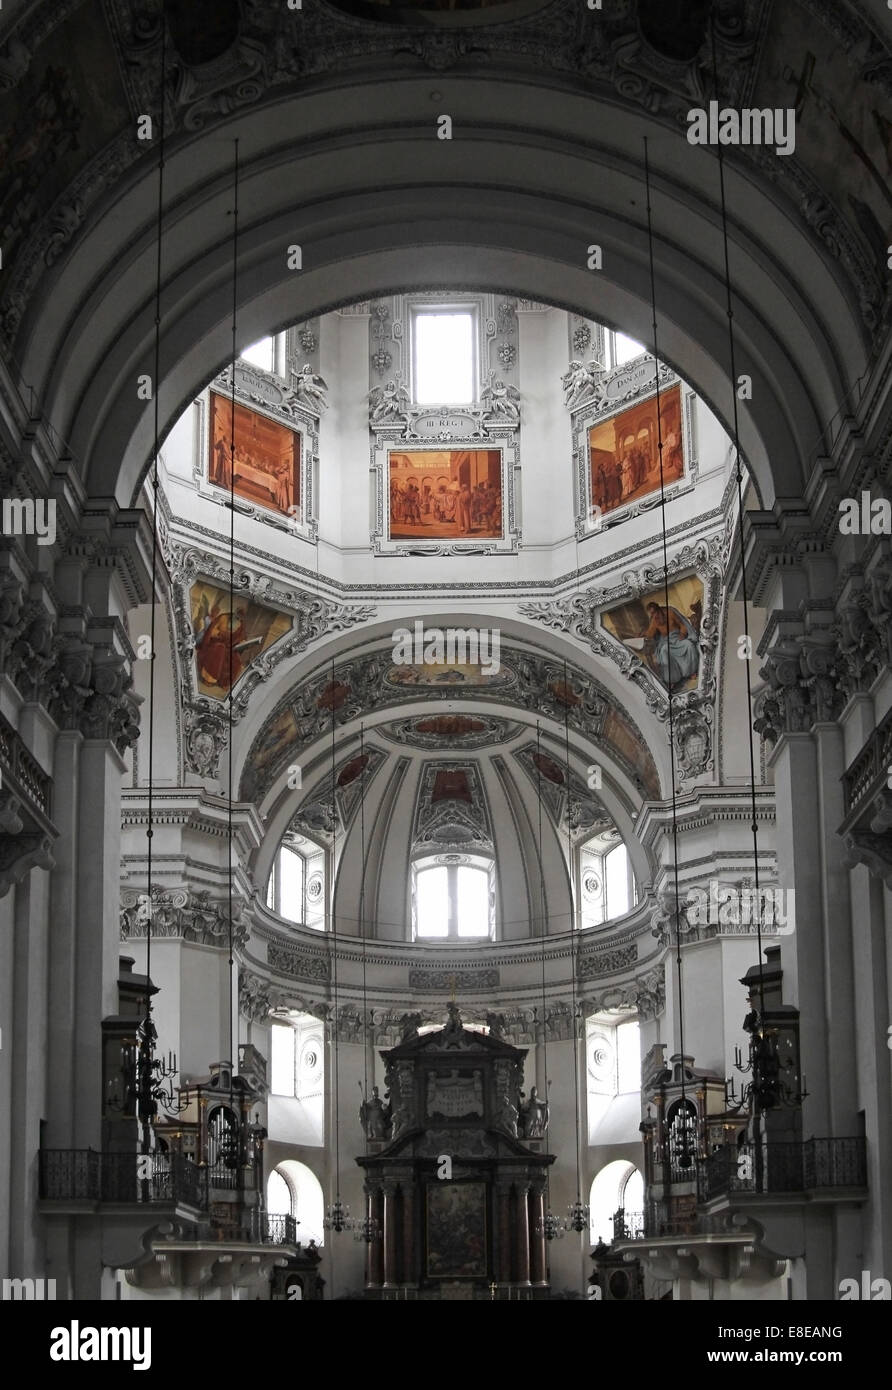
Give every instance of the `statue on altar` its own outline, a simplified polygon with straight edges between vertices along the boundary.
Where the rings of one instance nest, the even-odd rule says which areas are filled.
[[[544,1137],[549,1121],[549,1104],[538,1097],[537,1088],[534,1084],[531,1088],[529,1099],[524,1102],[521,1098],[520,1113],[520,1125],[522,1137],[529,1139],[538,1139]]]
[[[385,1100],[380,1098],[378,1085],[372,1087],[372,1096],[362,1102],[360,1109],[360,1117],[367,1139],[373,1141],[380,1141],[385,1139],[390,1122],[389,1092],[385,1092]]]

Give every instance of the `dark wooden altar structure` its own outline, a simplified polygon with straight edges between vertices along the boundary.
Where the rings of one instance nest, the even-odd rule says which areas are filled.
[[[365,1169],[368,1215],[376,1221],[381,1237],[368,1243],[366,1291],[367,1297],[483,1297],[497,1296],[547,1297],[549,1276],[543,1222],[547,1167],[555,1160],[546,1152],[547,1106],[534,1096],[522,1099],[524,1053],[498,1035],[464,1028],[456,1005],[450,1005],[447,1026],[420,1036],[410,1022],[399,1045],[381,1054],[386,1066],[387,1095],[362,1105],[369,1152],[356,1160]]]

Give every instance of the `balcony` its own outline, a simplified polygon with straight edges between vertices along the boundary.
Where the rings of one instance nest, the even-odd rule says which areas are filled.
[[[802,1194],[867,1188],[866,1143],[863,1137],[851,1138],[813,1138],[803,1142],[773,1142],[761,1148],[750,1145],[720,1149],[709,1156],[698,1165],[698,1199],[701,1204],[736,1194]]]
[[[52,781],[29,751],[22,739],[5,717],[0,714],[0,898],[4,895],[34,867],[48,869],[53,867],[52,845],[59,834],[52,822]]]
[[[101,1152],[90,1149],[62,1150],[42,1149],[39,1154],[39,1192],[41,1200],[60,1203],[162,1203],[185,1206],[204,1212],[208,1204],[206,1170],[201,1170],[185,1156],[154,1154],[145,1156],[130,1152]]]
[[[43,1202],[82,1208],[86,1205],[164,1204],[172,1208],[185,1208],[202,1227],[208,1225],[209,1194],[215,1187],[232,1187],[234,1175],[226,1168],[199,1167],[182,1154],[154,1154],[145,1156],[129,1152],[102,1152],[90,1149],[66,1150],[41,1150],[39,1154],[40,1197]],[[270,1214],[255,1208],[241,1207],[229,1223],[214,1216],[209,1225],[210,1239],[257,1243],[266,1246],[299,1245],[297,1220],[291,1215]]]
[[[888,770],[892,762],[892,710],[890,710],[867,740],[843,776],[845,816],[839,828],[848,852],[850,864],[864,863],[870,872],[892,886],[892,792],[889,785]]]

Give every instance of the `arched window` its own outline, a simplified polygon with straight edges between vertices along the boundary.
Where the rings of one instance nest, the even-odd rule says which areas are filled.
[[[631,1233],[640,1228],[644,1197],[643,1177],[635,1165],[627,1160],[614,1160],[601,1169],[592,1182],[590,1193],[590,1234],[593,1245],[601,1241],[609,1246],[615,1238],[615,1215],[622,1209],[625,1232]]]
[[[267,894],[267,906],[279,915],[292,922],[301,923],[306,919],[306,868],[303,856],[288,845],[282,845],[278,851],[268,883]]]
[[[270,1174],[267,1186],[267,1210],[272,1215],[293,1215],[294,1200],[292,1190],[285,1178],[278,1170],[274,1170]]]
[[[582,893],[582,927],[599,925],[625,915],[634,907],[637,901],[637,888],[627,847],[622,841],[616,842],[616,831],[597,836],[582,847],[580,864]]]
[[[323,1190],[316,1176],[308,1166],[296,1160],[288,1159],[282,1162],[270,1173],[267,1183],[267,1210],[270,1215],[292,1215],[298,1223],[298,1238],[305,1247],[312,1238],[319,1247],[323,1244],[324,1232],[323,1222],[324,1204]]]
[[[452,854],[416,861],[412,869],[413,878],[412,899],[414,934],[417,939],[438,938],[479,938],[492,936],[494,921],[494,879],[492,862],[481,857]]]

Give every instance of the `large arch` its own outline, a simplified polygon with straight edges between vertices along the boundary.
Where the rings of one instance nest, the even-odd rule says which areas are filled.
[[[572,307],[652,341],[642,154],[648,136],[652,178],[659,349],[728,424],[731,410],[715,154],[689,146],[682,134],[639,109],[617,121],[617,102],[502,72],[499,76],[398,76],[382,85],[379,72],[317,81],[298,93],[250,109],[198,137],[178,136],[166,158],[163,262],[161,428],[165,431],[231,353],[233,140],[240,141],[239,336],[243,341],[352,299],[415,285],[490,286]],[[156,161],[147,155],[135,165],[70,248],[44,276],[22,319],[16,348],[25,375],[37,388],[50,418],[83,463],[89,493],[131,505],[151,453],[154,407],[137,399],[136,376],[153,368]],[[796,216],[787,215],[751,165],[729,161],[726,176],[739,371],[754,375],[754,397],[741,414],[741,440],[766,506],[777,496],[800,496],[824,429],[869,361],[868,333],[839,266]],[[455,114],[454,140],[437,142],[435,113],[446,106]],[[303,250],[303,270],[287,270],[286,248],[298,242]],[[603,270],[587,269],[587,247],[602,246]]]

